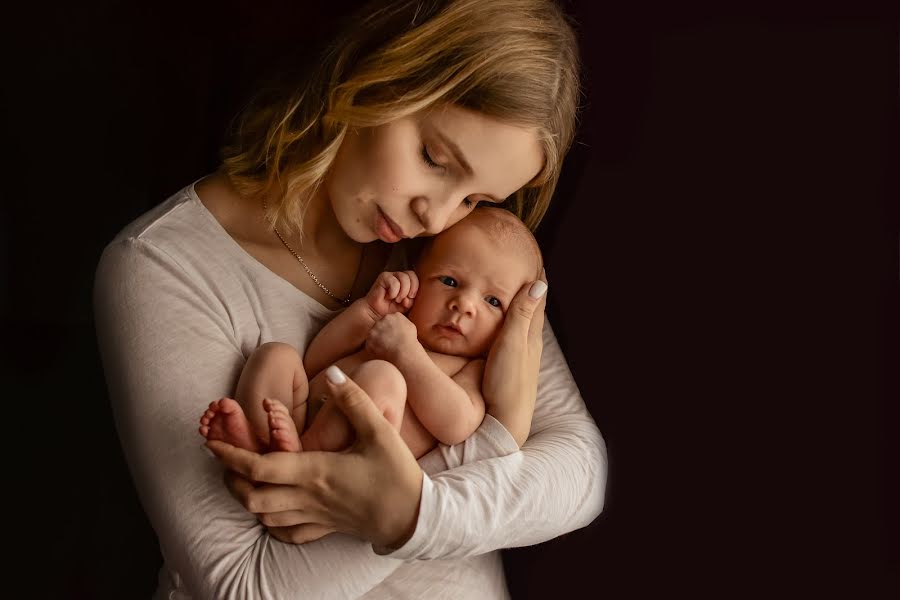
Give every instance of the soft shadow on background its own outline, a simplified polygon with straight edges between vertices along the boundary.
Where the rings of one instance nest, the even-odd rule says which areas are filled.
[[[897,24],[873,19],[826,17],[799,19],[623,12],[571,0],[564,5],[580,24],[586,98],[579,137],[566,163],[557,198],[537,235],[546,255],[550,289],[548,312],[580,389],[610,448],[610,476],[606,509],[592,526],[538,546],[504,553],[513,598],[770,597],[898,598],[898,504],[896,445],[887,428],[897,423]],[[329,37],[338,17],[360,2],[280,2],[40,4],[11,22],[2,96],[6,157],[0,236],[5,385],[13,450],[6,459],[11,548],[21,557],[18,578],[29,584],[29,597],[146,598],[154,590],[159,550],[133,490],[113,426],[93,335],[90,298],[93,271],[103,246],[129,221],[214,168],[220,135],[268,66],[311,51]]]

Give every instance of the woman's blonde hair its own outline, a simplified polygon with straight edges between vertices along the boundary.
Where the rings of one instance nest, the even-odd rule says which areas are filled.
[[[242,196],[270,198],[268,218],[288,231],[300,231],[305,207],[324,180],[349,129],[378,126],[443,103],[452,103],[516,125],[536,129],[545,154],[544,167],[535,179],[508,199],[505,205],[533,231],[544,216],[558,180],[563,158],[573,140],[579,94],[579,64],[576,37],[565,15],[552,0],[403,0],[370,4],[331,47],[303,81],[273,99],[261,95],[241,113],[222,152],[224,172]]]

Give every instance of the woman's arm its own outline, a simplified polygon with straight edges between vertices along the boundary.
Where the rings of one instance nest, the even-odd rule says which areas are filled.
[[[197,430],[197,416],[211,399],[231,394],[245,360],[234,337],[231,316],[211,287],[204,284],[202,275],[186,270],[162,250],[139,239],[122,239],[111,244],[102,256],[95,280],[95,309],[98,338],[118,432],[141,502],[157,534],[167,565],[178,573],[192,595],[198,598],[269,598],[358,596],[370,589],[398,567],[401,562],[374,556],[369,543],[341,534],[330,535],[317,542],[300,546],[281,543],[269,535],[259,521],[230,496],[222,481],[223,467],[204,447]]]
[[[508,389],[525,395],[518,401],[532,404],[537,393],[530,437],[519,452],[515,438],[489,413],[473,436],[457,446],[440,446],[418,462],[432,478],[423,476],[415,513],[405,501],[409,493],[398,494],[397,474],[405,465],[397,453],[388,451],[390,445],[361,435],[348,456],[354,458],[339,467],[334,459],[318,461],[319,478],[296,479],[297,456],[282,459],[279,454],[259,455],[221,444],[215,451],[224,464],[247,478],[277,484],[253,487],[246,479],[238,478],[232,488],[248,510],[260,513],[263,519],[282,528],[285,536],[299,542],[316,537],[310,533],[318,524],[353,532],[372,541],[376,551],[399,559],[440,559],[471,556],[497,549],[543,542],[588,524],[602,511],[606,479],[606,450],[602,437],[586,409],[549,325],[544,326],[542,302],[527,301],[520,319],[507,320],[504,328],[514,333],[501,350],[500,363],[507,366],[524,365],[536,358],[540,361],[539,383],[529,392],[527,386],[528,373],[511,374]],[[401,526],[374,532],[365,531],[366,523],[394,519],[399,515],[415,523],[410,537]],[[494,368],[493,377],[507,378],[503,369]],[[382,438],[396,443],[393,428]],[[511,407],[514,398],[498,398],[504,406]],[[527,353],[515,343],[527,341],[530,347]],[[393,499],[385,499],[385,490],[391,491]],[[526,326],[527,336],[515,330]],[[527,313],[537,308],[533,319]]]
[[[519,453],[514,439],[497,420],[488,416],[476,433],[464,443],[453,447],[442,446],[421,460],[422,464],[441,463],[454,468],[425,478],[417,525],[411,540],[389,555],[396,558],[437,559],[472,556],[497,549],[540,543],[587,525],[599,515],[603,506],[607,466],[605,445],[598,429],[586,408],[549,324],[545,323],[538,390],[530,436]]]

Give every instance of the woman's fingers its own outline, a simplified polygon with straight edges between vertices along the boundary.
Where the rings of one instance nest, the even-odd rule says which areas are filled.
[[[540,320],[540,328],[535,328],[538,332],[538,337],[543,324],[543,315],[546,299],[547,283],[540,279],[529,284],[524,285],[515,296],[507,312],[504,329],[526,335],[530,340],[534,334],[532,324],[538,313]]]
[[[226,486],[230,493],[241,505],[246,507],[246,500],[249,493],[254,489],[254,485],[246,478],[230,470],[226,470],[224,478]]]
[[[268,529],[270,535],[283,542],[294,544],[300,544],[316,540],[335,531],[331,528],[316,524],[305,524],[288,527],[273,527]]]
[[[311,453],[274,452],[263,455],[234,446],[219,440],[208,440],[206,445],[216,456],[226,468],[239,474],[252,481],[264,481],[269,483],[294,485],[303,480],[316,476],[314,462],[306,459],[306,455]]]
[[[306,519],[281,524],[294,524],[308,521],[310,516],[317,516],[326,511],[321,501],[318,500],[319,484],[313,481],[309,481],[303,486],[270,484],[262,485],[251,490],[246,495],[244,505],[247,510],[256,514],[273,513],[279,513],[285,511],[301,511],[306,515]]]
[[[285,511],[258,514],[258,520],[268,528],[281,527],[291,527],[299,525],[307,524],[312,520],[309,514],[300,510],[287,510]]]

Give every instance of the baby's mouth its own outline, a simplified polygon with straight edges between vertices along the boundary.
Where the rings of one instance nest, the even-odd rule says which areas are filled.
[[[459,335],[463,335],[457,324],[451,323],[447,323],[445,324],[439,324],[437,327],[442,331],[447,333],[451,333]]]

